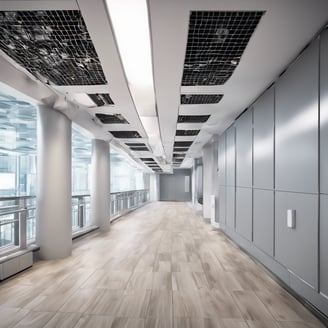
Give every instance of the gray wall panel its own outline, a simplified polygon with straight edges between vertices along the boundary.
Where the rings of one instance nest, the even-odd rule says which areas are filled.
[[[320,198],[320,291],[328,297],[328,195],[321,195]]]
[[[224,224],[225,226],[226,222],[226,187],[224,186],[219,186],[219,198],[218,196],[219,202],[219,222]]]
[[[236,232],[245,238],[250,241],[252,240],[252,188],[238,188],[237,186],[236,191]]]
[[[271,87],[253,106],[254,137],[253,150],[254,154],[253,155],[254,160],[253,167],[253,172],[254,176],[253,181],[254,188],[273,189],[274,184],[274,87]]]
[[[179,169],[175,170],[173,174],[160,174],[160,201],[191,201],[191,169]],[[188,191],[185,190],[186,185],[185,180],[188,176],[189,182]]]
[[[274,239],[274,192],[270,190],[264,190],[254,189],[253,194],[253,232],[254,244],[260,249],[269,255],[273,256]]]
[[[235,127],[233,126],[227,130],[226,135],[226,185],[229,186],[235,186]]]
[[[326,30],[321,34],[320,59],[320,192],[328,194],[328,31]]]
[[[249,109],[239,118],[236,124],[236,186],[243,187],[252,187],[252,111],[253,110]]]
[[[226,187],[226,225],[231,228],[234,229],[235,227],[235,187]]]
[[[276,192],[275,199],[275,255],[276,259],[309,284],[315,288],[318,284],[317,280],[318,248],[318,195],[284,192]],[[294,209],[296,212],[296,227],[293,229],[287,227],[287,209]]]
[[[226,134],[224,133],[219,137],[218,152],[218,172],[219,178],[218,176],[219,181],[219,185],[223,186],[226,185],[226,155],[225,157],[226,151]]]
[[[290,191],[316,193],[318,189],[318,94],[318,42],[317,40],[310,45],[297,60],[276,83],[276,138],[275,142],[276,154],[275,172],[276,184],[276,189]]]

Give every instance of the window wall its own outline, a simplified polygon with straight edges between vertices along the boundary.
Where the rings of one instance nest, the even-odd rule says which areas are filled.
[[[36,174],[36,130],[37,118],[36,107],[29,102],[17,98],[0,91],[0,248],[19,245],[19,220],[23,212],[26,217],[27,243],[35,241],[35,229],[36,225],[35,214]],[[14,211],[21,208],[27,208],[27,210],[19,213]]]
[[[149,189],[149,183],[147,183],[149,179],[149,174],[145,173],[146,172],[139,167],[138,168],[138,164],[122,152],[122,153],[112,147],[111,146],[110,155],[110,183],[111,193],[128,191],[135,190]]]
[[[80,230],[91,225],[90,214],[90,189],[92,146],[91,138],[86,136],[86,134],[76,126],[73,126],[72,133],[72,231]]]

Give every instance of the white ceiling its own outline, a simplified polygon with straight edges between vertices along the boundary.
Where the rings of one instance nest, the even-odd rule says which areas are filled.
[[[328,20],[328,0],[178,0],[148,0],[148,6],[150,22],[155,90],[161,136],[166,155],[166,159],[169,164],[172,159],[174,141],[194,140],[187,157],[200,157],[202,147],[216,134],[222,133],[244,109],[250,105],[277,77]],[[61,110],[74,121],[93,133],[94,137],[108,140],[112,139],[107,130],[136,130],[141,134],[142,139],[119,140],[123,148],[128,149],[124,142],[147,142],[147,136],[135,107],[124,72],[110,20],[106,10],[105,1],[97,0],[6,1],[0,0],[0,10],[19,10],[80,9],[101,63],[108,85],[94,86],[52,87],[46,86],[15,64],[3,53],[0,59],[0,81],[8,84],[36,99],[52,105]],[[181,87],[181,81],[187,40],[189,15],[191,10],[243,11],[260,10],[265,12],[231,78],[223,86],[195,87]],[[180,105],[180,93],[219,93],[225,95],[218,104],[204,105]],[[76,95],[90,92],[109,93],[115,105],[98,108],[90,107],[78,101]],[[93,121],[95,113],[121,114],[129,121],[130,125],[103,125]],[[177,124],[177,114],[211,114],[210,119],[204,124]],[[201,128],[198,137],[175,137],[176,129]],[[133,152],[135,157],[152,157],[150,152]],[[163,162],[162,168],[169,168]]]

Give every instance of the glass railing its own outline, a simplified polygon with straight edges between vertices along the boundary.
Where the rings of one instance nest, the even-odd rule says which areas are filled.
[[[26,246],[35,242],[36,232],[36,220],[35,216],[36,206],[36,198],[32,196],[28,197],[10,197],[0,198],[0,252],[17,248],[18,249],[24,249]]]
[[[137,190],[121,192],[111,193],[110,201],[111,201],[110,207],[111,213],[111,220],[112,220],[121,215],[131,210],[140,206],[145,203],[149,200],[149,190],[143,189],[145,190]]]
[[[27,196],[25,197],[4,197],[0,198],[0,254],[14,251],[17,249],[23,249],[36,242],[36,196]],[[135,208],[139,207],[149,200],[149,190],[134,190],[131,191],[111,193],[110,198],[110,219],[112,220]],[[74,195],[72,198],[72,234],[82,231],[91,226],[90,207],[90,195]]]

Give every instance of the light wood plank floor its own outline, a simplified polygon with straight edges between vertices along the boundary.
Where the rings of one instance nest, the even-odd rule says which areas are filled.
[[[154,328],[158,327],[227,328],[307,328],[324,327],[314,316],[283,289],[261,268],[229,241],[221,232],[214,231],[188,203],[150,203],[122,218],[111,226],[110,232],[103,234],[97,232],[74,242],[73,256],[62,260],[37,262],[32,268],[0,284],[0,327],[54,327],[67,328],[71,327]]]

